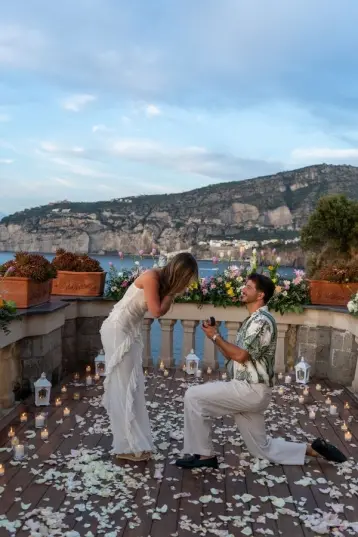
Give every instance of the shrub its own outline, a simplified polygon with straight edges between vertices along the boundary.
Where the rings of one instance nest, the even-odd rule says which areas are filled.
[[[358,260],[354,258],[347,261],[343,260],[339,260],[331,262],[326,264],[320,269],[314,273],[314,278],[316,279],[339,283],[353,283],[358,282]]]
[[[39,254],[31,254],[24,252],[15,253],[14,259],[8,261],[4,264],[0,266],[0,277],[5,277],[9,276],[14,277],[25,277],[37,282],[44,282],[56,277],[56,269],[51,262],[50,262],[43,256]]]
[[[103,269],[98,261],[90,257],[86,254],[77,254],[72,252],[68,252],[63,249],[59,249],[56,251],[56,255],[52,262],[53,266],[58,270],[64,271],[79,272],[103,272]]]

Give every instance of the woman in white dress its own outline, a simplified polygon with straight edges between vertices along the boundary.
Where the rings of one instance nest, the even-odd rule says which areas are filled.
[[[125,295],[114,307],[109,316],[102,325],[100,332],[106,359],[106,378],[104,384],[103,404],[109,415],[113,437],[113,451],[118,458],[135,461],[148,460],[154,448],[144,393],[144,377],[142,367],[142,356],[143,350],[142,327],[144,317],[147,312],[156,319],[165,315],[171,306],[176,295],[181,294],[194,281],[198,279],[198,267],[195,259],[190,253],[182,253],[175,256],[164,268],[144,271],[128,289]]]

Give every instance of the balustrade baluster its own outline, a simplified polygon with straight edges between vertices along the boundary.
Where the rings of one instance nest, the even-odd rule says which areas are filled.
[[[277,323],[277,344],[275,358],[275,373],[285,372],[286,366],[285,362],[286,354],[286,335],[289,325],[285,324]]]
[[[163,361],[166,367],[174,367],[173,344],[173,332],[176,320],[172,319],[160,319],[159,321],[161,328],[161,348],[160,355],[159,359]]]
[[[184,365],[185,361],[185,358],[192,349],[196,350],[195,349],[195,336],[196,328],[199,322],[200,321],[186,320],[181,321],[183,328],[183,335],[182,352],[181,365]]]
[[[144,343],[143,362],[143,366],[145,367],[149,367],[153,366],[153,363],[151,347],[151,328],[153,323],[153,319],[149,318],[145,318],[143,324],[143,337]]]

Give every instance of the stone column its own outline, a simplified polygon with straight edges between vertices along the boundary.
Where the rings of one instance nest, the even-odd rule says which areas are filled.
[[[204,350],[203,363],[206,369],[209,365],[213,370],[218,369],[219,365],[218,360],[218,351],[217,347],[212,340],[204,336]],[[217,322],[217,328],[219,329],[221,322]]]
[[[285,324],[277,324],[277,343],[275,359],[275,373],[285,372],[286,365],[285,367],[286,348],[286,335],[289,325]]]
[[[350,388],[349,389],[356,395],[358,395],[358,358],[356,362],[355,372],[352,384]],[[355,337],[355,342],[358,346],[358,337]]]
[[[143,362],[143,366],[145,367],[149,367],[153,366],[153,363],[151,349],[151,328],[153,321],[153,319],[149,318],[145,318],[143,322],[143,335],[144,345]]]
[[[183,339],[182,350],[181,367],[185,362],[185,358],[191,350],[191,349],[195,349],[195,338],[196,328],[198,324],[198,321],[192,320],[183,320],[181,321],[183,328]]]
[[[233,343],[231,344],[236,344],[237,334],[238,331],[242,323],[238,322],[225,321],[225,325],[227,329],[228,338],[228,342]]]
[[[159,360],[163,360],[166,367],[174,367],[173,346],[173,332],[176,320],[168,319],[160,319],[159,321],[161,328],[161,347]]]

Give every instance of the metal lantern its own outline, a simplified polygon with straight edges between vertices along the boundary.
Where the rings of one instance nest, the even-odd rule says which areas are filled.
[[[295,365],[296,375],[296,382],[300,384],[306,384],[309,382],[310,370],[311,366],[305,361],[303,357],[302,357],[300,361]]]
[[[187,355],[186,360],[186,373],[192,375],[196,375],[199,368],[199,360],[198,356],[196,356],[193,349],[192,349],[190,353]]]
[[[99,351],[99,353],[95,359],[95,373],[102,377],[106,376],[106,369],[105,354],[103,349]]]
[[[48,381],[46,377],[46,373],[42,373],[40,378],[34,383],[35,391],[35,406],[48,406],[50,403],[50,397],[52,384]]]

